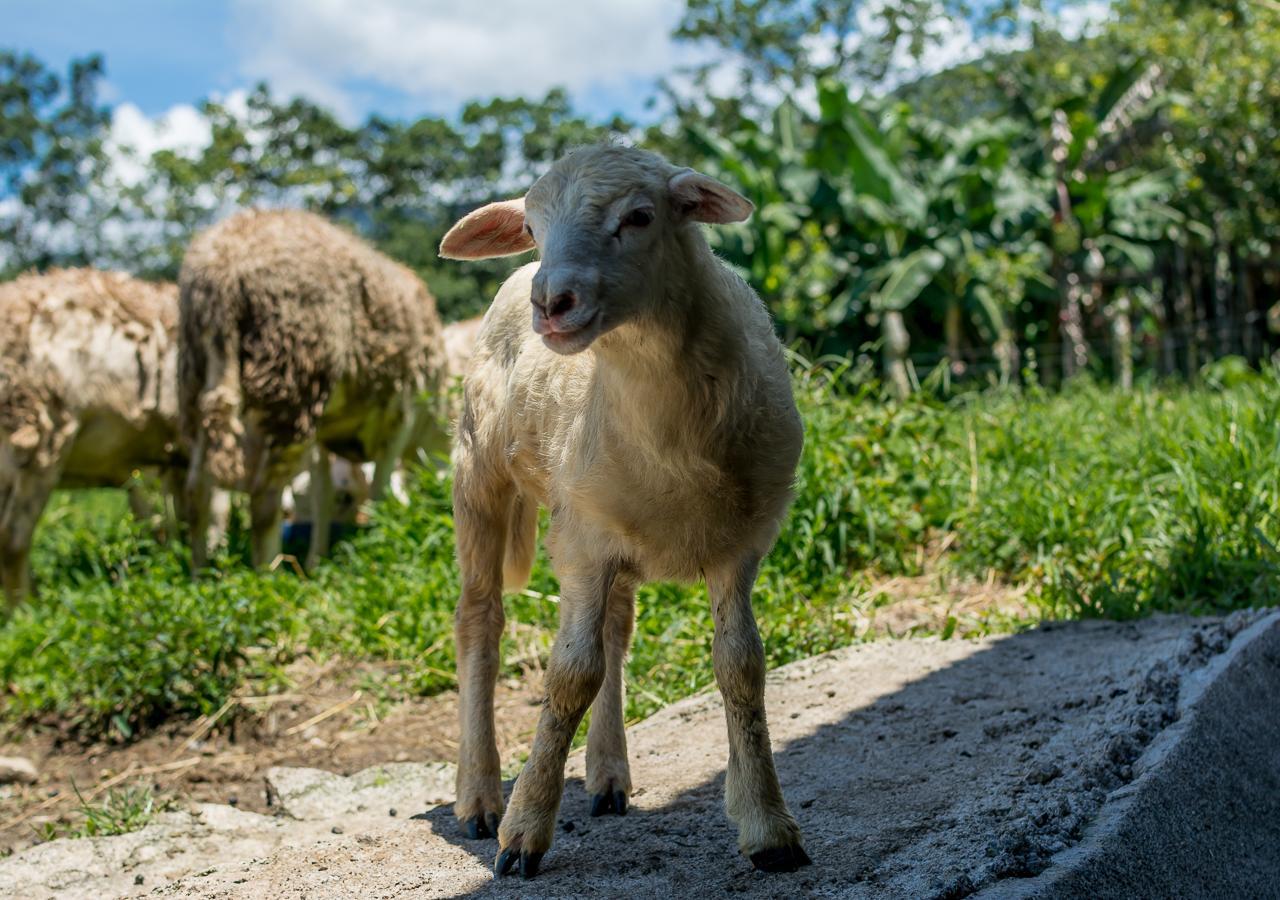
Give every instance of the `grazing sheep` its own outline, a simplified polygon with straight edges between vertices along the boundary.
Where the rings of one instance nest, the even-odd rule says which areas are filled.
[[[454,505],[463,590],[455,619],[462,730],[455,812],[471,836],[496,831],[500,846],[494,871],[533,875],[552,841],[568,749],[580,720],[594,700],[587,745],[587,781],[593,813],[625,813],[631,788],[623,719],[623,664],[633,629],[635,589],[643,580],[706,580],[715,622],[712,655],[729,727],[726,810],[739,829],[739,848],[762,870],[791,870],[808,863],[798,825],[785,804],[774,767],[764,712],[764,653],[750,602],[759,562],[772,546],[789,502],[803,435],[783,354],[763,304],[748,286],[715,258],[697,224],[744,221],[753,209],[747,200],[711,178],[636,149],[606,146],[577,150],[556,163],[522,199],[484,206],[458,222],[441,243],[445,258],[476,259],[540,250],[542,260],[519,269],[500,289],[484,323],[465,385],[465,408],[456,439]],[[501,593],[529,576],[539,504],[552,512],[546,547],[561,585],[560,626],[546,674],[546,699],[530,754],[504,816],[493,717],[493,693],[504,621]]]
[[[174,285],[146,283],[121,273],[72,269],[24,275],[0,287],[0,442],[0,575],[8,602],[13,605],[31,591],[29,556],[34,529],[54,487],[124,486],[139,468],[154,467],[171,473],[184,464],[176,450],[176,345],[177,294]],[[130,503],[138,516],[149,513],[134,486]]]
[[[213,483],[249,492],[252,527],[252,556],[255,566],[267,565],[279,554],[281,489],[301,467],[308,451],[315,443],[348,458],[377,462],[372,495],[382,496],[418,422],[440,423],[439,390],[445,364],[441,328],[432,297],[415,274],[318,216],[298,211],[247,211],[198,234],[187,251],[180,276],[179,367],[180,431],[192,452],[187,487],[195,564],[205,564],[208,498]],[[326,551],[331,480],[326,454],[313,454],[312,493],[317,500],[310,561]]]

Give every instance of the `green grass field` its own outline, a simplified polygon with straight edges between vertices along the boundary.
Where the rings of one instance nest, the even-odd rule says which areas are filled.
[[[808,435],[793,510],[760,576],[755,602],[771,667],[860,640],[856,605],[877,602],[865,588],[874,577],[917,573],[928,548],[946,547],[940,564],[948,571],[1026,585],[1041,615],[1133,617],[1154,611],[1212,612],[1280,602],[1280,373],[1219,365],[1198,388],[1144,386],[1129,395],[1081,381],[1054,395],[1030,388],[888,404],[873,386],[836,367],[797,368],[796,385]],[[419,472],[408,509],[391,502],[374,509],[372,526],[307,578],[289,570],[260,575],[246,570],[239,538],[214,576],[191,582],[181,548],[157,546],[130,519],[120,492],[63,493],[50,507],[38,536],[34,564],[43,595],[0,628],[1,715],[11,723],[51,715],[86,732],[131,735],[172,717],[191,717],[214,710],[237,688],[265,692],[284,685],[284,666],[301,655],[400,661],[399,675],[369,687],[388,697],[445,690],[453,684],[452,612],[458,588],[447,477]],[[629,669],[629,715],[638,716],[711,683],[711,621],[703,589],[651,584],[640,592],[638,629]],[[540,563],[527,593],[507,598],[509,667],[548,651],[556,620],[554,579]],[[1001,621],[984,627],[1019,628],[1027,622]],[[942,635],[964,634],[949,619]]]

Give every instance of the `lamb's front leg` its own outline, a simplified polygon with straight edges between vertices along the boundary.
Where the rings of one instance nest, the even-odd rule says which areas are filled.
[[[624,663],[630,647],[634,624],[635,578],[626,573],[620,573],[615,579],[609,598],[605,619],[604,646],[606,669],[603,684],[592,706],[586,753],[586,789],[591,798],[590,814],[594,817],[609,813],[626,814],[632,788],[625,733],[625,698]]]
[[[753,558],[725,570],[709,573],[707,580],[715,623],[713,650],[714,672],[724,700],[730,749],[725,785],[727,814],[739,828],[739,847],[756,868],[767,871],[792,871],[811,862],[802,846],[800,828],[785,804],[774,765],[764,706],[765,658],[751,604],[751,592],[759,562]]]
[[[612,572],[561,575],[560,625],[544,680],[546,696],[529,757],[515,785],[499,831],[500,850],[495,862],[495,875],[505,875],[518,865],[521,875],[528,878],[536,874],[542,858],[551,845],[563,789],[566,758],[577,727],[600,688],[606,671],[603,638],[606,602],[614,576]]]

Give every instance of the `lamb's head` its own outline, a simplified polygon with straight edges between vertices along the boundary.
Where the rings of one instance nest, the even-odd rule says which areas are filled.
[[[569,355],[584,350],[600,335],[651,310],[662,300],[669,260],[683,231],[698,222],[725,223],[745,220],[754,208],[748,200],[714,179],[690,169],[674,167],[657,155],[632,148],[607,145],[581,148],[561,158],[521,199],[492,203],[473,212],[454,225],[441,243],[441,256],[456,259],[476,259],[512,255],[538,248],[542,260],[532,283],[532,327],[552,350]]]

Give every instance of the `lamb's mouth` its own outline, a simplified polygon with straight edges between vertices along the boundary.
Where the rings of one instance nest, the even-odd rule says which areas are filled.
[[[580,323],[571,324],[567,327],[558,327],[563,323],[553,323],[544,316],[540,316],[535,312],[533,328],[542,338],[545,345],[550,349],[562,355],[570,355],[586,349],[600,333],[601,313],[597,307],[588,318]]]

